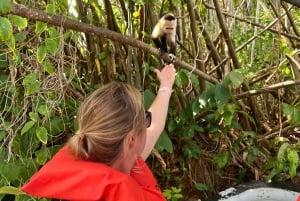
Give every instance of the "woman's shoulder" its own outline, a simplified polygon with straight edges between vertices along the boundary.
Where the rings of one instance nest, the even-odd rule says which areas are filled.
[[[33,196],[54,198],[70,200],[81,198],[98,199],[104,194],[108,187],[111,187],[126,184],[132,185],[132,180],[130,176],[115,170],[107,165],[88,161],[84,161],[73,159],[68,153],[67,147],[64,147],[58,151],[54,157],[47,163],[31,178],[29,182],[22,187],[22,190]]]

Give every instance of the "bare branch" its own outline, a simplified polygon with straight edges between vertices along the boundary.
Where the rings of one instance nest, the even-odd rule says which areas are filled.
[[[10,13],[16,15],[24,17],[32,20],[44,22],[54,26],[62,26],[67,29],[71,29],[77,31],[83,32],[90,35],[103,37],[115,41],[132,46],[138,48],[155,55],[160,57],[160,51],[153,47],[148,44],[131,37],[103,28],[90,25],[70,19],[64,16],[56,14],[57,15],[51,15],[43,11],[31,8],[26,7],[20,4],[12,3],[11,9]],[[173,64],[189,70],[196,74],[200,77],[212,83],[219,83],[216,79],[201,71],[186,63],[183,61],[177,61]],[[170,61],[168,54],[163,54],[162,58],[167,61]]]
[[[241,93],[237,95],[236,94],[236,98],[240,99],[249,97],[255,95],[257,95],[265,93],[269,93],[271,91],[276,90],[278,89],[287,87],[296,85],[300,85],[300,80],[294,80],[296,81],[290,80],[288,81],[286,81],[274,84],[267,87],[255,90],[252,90]]]
[[[299,8],[300,8],[300,1],[298,0],[282,0],[293,5]]]

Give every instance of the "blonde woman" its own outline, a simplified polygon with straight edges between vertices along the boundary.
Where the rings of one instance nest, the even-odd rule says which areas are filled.
[[[22,190],[33,196],[67,200],[96,201],[164,201],[165,199],[157,186],[157,182],[152,174],[145,161],[153,148],[165,125],[170,97],[172,92],[172,88],[175,78],[175,70],[173,65],[167,65],[161,71],[155,70],[160,83],[160,87],[156,97],[148,111],[144,110],[142,99],[139,91],[132,86],[124,83],[114,82],[101,87],[84,100],[78,111],[78,130],[75,135],[71,137],[65,146],[31,178],[29,182],[22,187]]]

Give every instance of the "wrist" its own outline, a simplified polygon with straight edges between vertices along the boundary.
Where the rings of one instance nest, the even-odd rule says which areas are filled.
[[[159,90],[158,88],[158,93],[161,92],[161,93],[165,93],[171,95],[173,91],[172,88],[173,87],[164,86],[160,86]]]

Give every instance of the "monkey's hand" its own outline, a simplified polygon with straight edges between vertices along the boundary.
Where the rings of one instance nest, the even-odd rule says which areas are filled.
[[[170,53],[169,56],[170,61],[171,59],[170,63],[174,63],[177,59],[177,57],[173,54]]]

